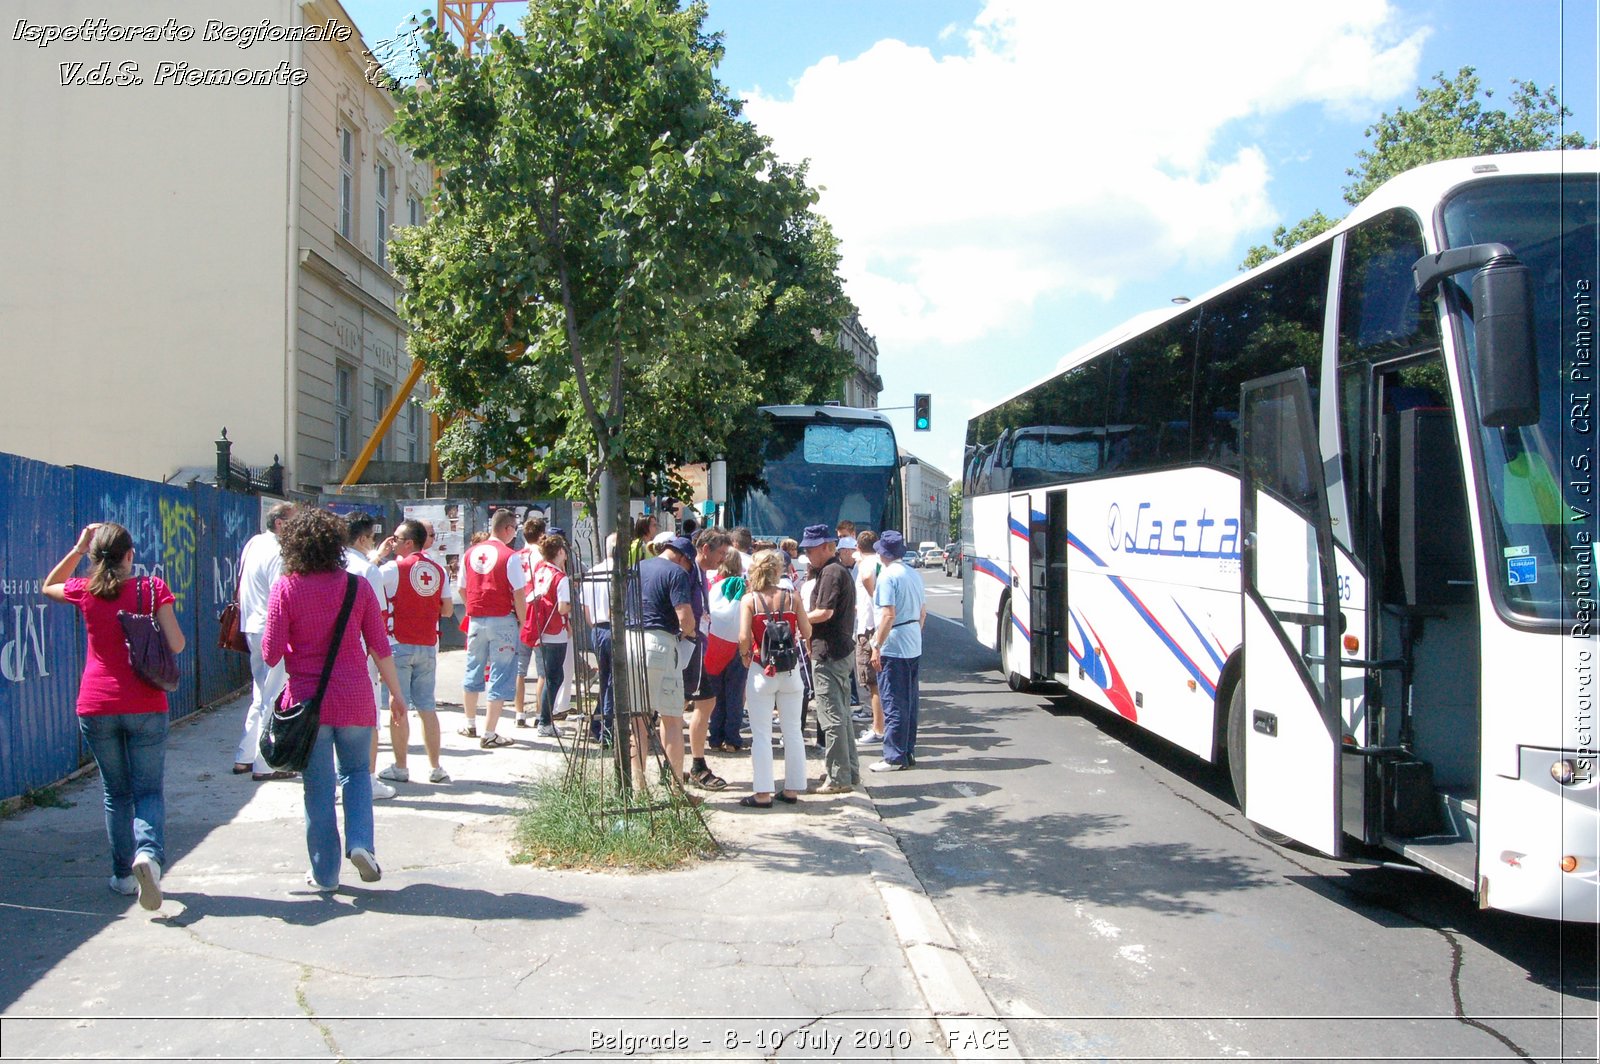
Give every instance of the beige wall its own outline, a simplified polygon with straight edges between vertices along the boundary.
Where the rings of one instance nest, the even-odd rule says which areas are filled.
[[[200,40],[206,20],[290,25],[297,15],[290,1],[171,0],[135,5],[69,0],[14,0],[5,5],[5,33],[0,36],[0,140],[0,196],[7,218],[0,230],[0,359],[7,373],[7,415],[0,419],[0,450],[160,479],[183,466],[212,465],[217,430],[226,425],[240,460],[266,465],[274,453],[288,454],[283,404],[286,382],[288,86],[157,86],[157,65],[163,61],[209,67],[271,69],[292,55],[289,43],[235,44]],[[173,20],[197,30],[192,42],[36,43],[13,40],[16,23],[76,25],[100,16],[118,24]],[[109,60],[113,74],[134,62],[145,84],[61,86],[61,64],[83,62],[88,69]]]

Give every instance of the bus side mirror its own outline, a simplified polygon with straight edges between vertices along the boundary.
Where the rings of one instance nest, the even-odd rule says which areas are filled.
[[[1457,248],[1418,259],[1413,267],[1416,292],[1426,298],[1443,278],[1468,270],[1477,270],[1472,287],[1476,340],[1477,388],[1481,422],[1487,427],[1507,428],[1537,423],[1539,406],[1537,360],[1532,315],[1533,298],[1531,276],[1526,266],[1505,245],[1489,243]]]
[[[1477,389],[1482,424],[1492,428],[1507,428],[1537,423],[1539,419],[1539,394],[1536,350],[1532,316],[1533,297],[1530,271],[1519,261],[1514,258],[1492,260],[1479,271],[1472,284],[1477,356]]]

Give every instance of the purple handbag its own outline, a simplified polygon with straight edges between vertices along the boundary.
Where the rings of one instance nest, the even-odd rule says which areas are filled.
[[[123,630],[132,669],[141,680],[153,688],[166,692],[175,691],[179,685],[180,675],[177,661],[156,619],[153,590],[148,614],[144,606],[144,593],[149,585],[149,578],[137,578],[136,589],[137,595],[136,612],[118,610],[118,618]]]

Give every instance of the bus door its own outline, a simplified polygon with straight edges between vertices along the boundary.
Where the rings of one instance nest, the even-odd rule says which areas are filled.
[[[1046,546],[1048,538],[1045,514],[1034,512],[1030,493],[1011,495],[1008,529],[1010,583],[1012,587],[1010,645],[1013,649],[1011,660],[1004,663],[1006,670],[1018,672],[1025,681],[1049,677],[1049,637]]]
[[[1339,622],[1334,550],[1323,473],[1305,370],[1300,368],[1244,383],[1241,398],[1241,485],[1244,676],[1245,816],[1253,822],[1338,857],[1341,841],[1340,766],[1340,725],[1338,694]]]

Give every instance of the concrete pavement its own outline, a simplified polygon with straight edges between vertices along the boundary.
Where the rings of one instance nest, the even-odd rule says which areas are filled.
[[[347,866],[339,893],[323,898],[308,889],[299,782],[256,783],[229,771],[245,702],[238,700],[173,727],[167,756],[168,867],[164,906],[153,915],[107,890],[108,856],[94,774],[61,789],[71,808],[35,808],[0,823],[0,935],[9,955],[0,973],[0,1059],[106,1057],[125,1059],[521,1060],[559,1054],[581,1058],[988,1059],[1015,1057],[1006,1031],[866,794],[805,797],[798,806],[748,811],[735,804],[748,790],[748,755],[714,755],[713,766],[731,785],[705,803],[722,855],[670,873],[620,874],[545,870],[509,863],[521,780],[562,765],[555,742],[506,725],[517,747],[488,752],[457,734],[459,708],[441,708],[449,785],[400,784],[397,798],[376,804],[377,850],[384,878],[369,887]],[[438,671],[440,696],[457,702],[463,653],[445,652]],[[413,724],[412,780],[427,774]]]

